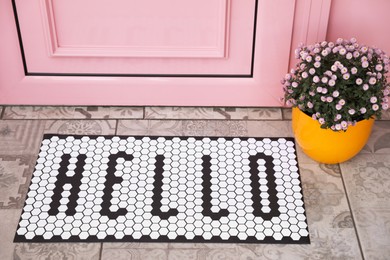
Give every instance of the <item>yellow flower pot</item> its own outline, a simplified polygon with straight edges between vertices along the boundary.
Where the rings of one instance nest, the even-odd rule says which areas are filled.
[[[318,121],[313,119],[297,108],[293,108],[292,113],[292,127],[297,143],[308,156],[319,162],[329,164],[341,163],[350,159],[360,152],[367,142],[369,137],[375,120],[373,119],[359,121],[355,126],[349,126],[346,132],[340,131],[336,132],[329,129],[321,129]]]

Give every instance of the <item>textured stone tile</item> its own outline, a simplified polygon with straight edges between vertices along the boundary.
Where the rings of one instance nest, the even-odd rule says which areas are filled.
[[[43,134],[45,124],[44,121],[38,120],[0,120],[0,155],[36,154]]]
[[[100,255],[101,245],[100,243],[16,243],[15,246],[13,256],[14,254],[14,259],[26,260],[33,259],[40,259],[73,260],[98,260]]]
[[[240,108],[228,107],[224,108],[218,107],[211,108],[213,107],[145,107],[145,119],[187,119],[191,120],[198,119],[208,119],[243,120],[278,120],[282,119],[282,116],[280,108]]]
[[[144,118],[144,107],[111,107],[110,110],[110,118],[115,119],[140,119]]]
[[[309,224],[321,227],[331,228],[332,227],[328,224],[333,222],[339,215],[349,211],[346,196],[343,185],[340,172],[338,166],[332,166],[320,164],[308,164],[300,163],[300,171],[304,196],[304,200]]]
[[[213,110],[218,113],[224,116],[223,120],[224,119],[231,120],[281,120],[282,118],[281,109],[279,108],[268,108],[270,107],[263,108],[259,107],[261,108],[214,108]]]
[[[15,259],[13,255],[15,245],[13,241],[15,234],[20,215],[20,210],[12,209],[1,209],[0,212],[0,220],[1,218],[0,225],[0,259],[5,260],[10,260]]]
[[[340,165],[347,190],[352,205],[358,205],[364,207],[368,207],[375,206],[373,207],[389,206],[390,192],[390,154],[377,154],[373,155],[369,154],[360,154],[351,160]]]
[[[248,111],[248,119],[251,120],[282,120],[282,112],[280,108],[273,108],[267,107],[269,108],[249,108]]]
[[[213,119],[217,119],[236,120],[248,120],[249,118],[249,108],[235,108],[231,107],[225,108],[221,108],[215,107],[217,108],[213,108],[213,112],[216,114]]]
[[[352,244],[349,240],[356,235],[355,234],[353,229],[340,229],[332,231],[324,229],[312,230],[312,241],[310,245],[285,245],[287,244],[272,245],[268,244],[254,245],[253,244],[240,246],[240,251],[241,259],[264,259],[287,260],[317,259],[336,260],[357,260],[362,259],[357,243],[354,238]]]
[[[4,113],[3,118],[6,119],[56,119],[69,118],[69,119],[73,118],[74,111],[75,107],[45,106],[7,106]]]
[[[163,243],[162,244],[158,243],[146,243],[142,244],[136,243],[125,243],[111,244],[113,243],[108,244],[104,243],[102,253],[101,260],[109,260],[113,259],[120,260],[164,260],[168,259],[168,253],[167,244]]]
[[[249,121],[247,122],[248,134],[249,136],[266,137],[291,137],[293,136],[291,126],[291,122],[287,121]]]
[[[390,159],[390,154],[360,154],[348,162],[341,164],[342,173],[353,214],[364,255],[366,259],[388,259],[390,252]]]
[[[144,111],[143,107],[101,107],[91,106],[89,107],[76,107],[74,110],[74,117],[72,118],[79,119],[143,119],[143,111]]]
[[[221,121],[215,120],[190,120],[186,121],[182,121],[182,133],[187,136],[244,136],[248,135],[247,125],[247,121],[229,121],[225,120]]]
[[[143,117],[143,107],[109,107],[87,106],[78,107],[62,106],[10,106],[5,108],[3,119],[8,119],[137,119],[135,118],[142,119]]]
[[[162,135],[173,136],[175,135],[182,136],[247,136],[247,123],[244,121],[211,120],[210,120],[120,120],[118,124],[118,129],[117,134],[122,135]]]
[[[170,249],[168,257],[169,260],[184,260],[182,259],[191,260],[201,260],[205,259],[212,260],[219,260],[221,259],[226,260],[247,259],[242,257],[239,250],[235,249],[216,249],[206,248],[190,249]]]
[[[25,156],[21,155],[17,156],[11,155],[0,156],[0,209],[11,209],[22,208],[24,203],[25,198],[28,190],[33,169],[35,164],[36,158],[35,156]]]
[[[225,117],[224,115],[213,111],[215,110],[210,107],[145,107],[145,119],[224,119]]]
[[[168,120],[119,120],[117,131],[117,135],[160,135],[164,136],[165,135],[169,136],[182,135],[182,121]]]
[[[113,249],[157,249],[168,249],[169,243],[159,243],[161,242],[155,243],[146,243],[136,242],[124,243],[118,242],[120,243],[114,242],[116,243],[105,243],[103,244],[103,248],[104,250]]]
[[[45,129],[45,133],[65,134],[84,135],[97,135],[101,134],[106,135],[111,135],[115,134],[116,124],[116,120],[50,120],[46,122]]]
[[[283,119],[286,120],[291,120],[292,118],[292,109],[290,108],[284,108],[280,109],[282,110]]]
[[[383,111],[381,120],[387,121],[390,120],[390,109],[386,111]]]
[[[361,152],[364,153],[390,153],[390,121],[376,121],[373,128],[370,138],[369,138],[368,142]]]
[[[390,251],[390,245],[389,247],[390,239],[390,230],[389,226],[390,214],[390,208],[378,207],[379,208],[372,207],[374,208],[357,208],[354,212],[354,217],[357,224],[358,234],[360,238],[363,252],[365,259],[372,259],[385,260],[389,259]]]
[[[237,248],[239,244],[233,243],[169,243],[169,247],[170,251],[172,249],[233,249]]]

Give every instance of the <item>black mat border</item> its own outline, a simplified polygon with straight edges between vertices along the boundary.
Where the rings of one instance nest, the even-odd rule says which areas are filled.
[[[143,236],[139,239],[135,239],[131,236],[125,236],[117,240],[114,235],[107,235],[104,239],[100,239],[95,236],[90,236],[86,239],[81,239],[77,236],[72,236],[68,239],[64,239],[59,236],[54,236],[49,239],[44,239],[43,236],[36,236],[31,240],[25,238],[25,236],[18,235],[15,230],[14,243],[112,243],[135,242],[158,243],[163,243],[167,242],[172,243],[223,243],[254,244],[310,244],[310,233],[307,218],[307,213],[305,205],[301,176],[299,168],[299,163],[297,151],[296,149],[297,145],[293,137],[274,137],[232,136],[228,137],[220,136],[179,136],[139,135],[85,135],[57,134],[48,133],[43,135],[42,140],[58,137],[61,139],[65,139],[68,137],[73,137],[76,139],[80,139],[86,137],[93,139],[100,137],[109,138],[118,137],[123,140],[133,136],[136,139],[141,139],[145,137],[156,139],[161,137],[170,140],[174,138],[186,139],[193,138],[200,140],[207,138],[211,140],[218,140],[219,138],[223,138],[227,140],[231,140],[238,138],[245,141],[251,138],[258,140],[269,139],[272,141],[276,141],[281,138],[294,143],[294,153],[296,157],[298,172],[299,185],[301,189],[303,206],[305,212],[308,236],[302,237],[298,240],[294,240],[290,237],[284,237],[280,240],[275,240],[273,237],[267,236],[262,240],[258,240],[255,236],[248,236],[246,240],[241,240],[237,237],[231,237],[225,241],[220,237],[213,237],[210,239],[204,239],[203,237],[197,236],[190,240],[183,236],[178,236],[174,239],[171,239],[166,236],[161,236],[157,239],[153,239],[148,236]],[[21,227],[19,224],[22,219],[23,209],[26,205],[25,201],[18,223],[17,230]],[[31,179],[25,199],[26,201],[31,185]],[[35,163],[34,170],[35,171],[36,164]]]
[[[108,235],[104,239],[100,239],[95,236],[91,236],[84,240],[79,238],[78,236],[72,236],[68,239],[65,240],[60,237],[62,236],[53,236],[50,240],[45,239],[41,236],[35,236],[33,240],[28,240],[22,236],[15,237],[14,243],[98,243],[119,243],[128,242],[163,243],[167,242],[172,243],[217,243],[258,244],[310,244],[309,236],[305,237],[301,237],[300,240],[294,240],[289,237],[284,237],[280,240],[276,240],[272,237],[267,236],[263,240],[259,240],[253,236],[249,236],[245,241],[241,240],[237,237],[231,237],[227,240],[223,240],[222,238],[218,237],[212,237],[211,239],[207,240],[199,236],[195,236],[192,240],[188,240],[185,236],[178,236],[174,239],[171,239],[166,236],[161,236],[157,239],[152,239],[148,236],[143,236],[139,239],[135,239],[130,236],[125,236],[119,240],[112,235]]]

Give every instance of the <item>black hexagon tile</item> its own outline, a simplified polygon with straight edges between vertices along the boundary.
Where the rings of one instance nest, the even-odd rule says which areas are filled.
[[[187,242],[286,243],[309,243],[309,238],[294,142],[292,138],[155,137],[149,136],[79,136],[45,135],[41,147],[15,238],[15,242],[89,242],[106,241]]]

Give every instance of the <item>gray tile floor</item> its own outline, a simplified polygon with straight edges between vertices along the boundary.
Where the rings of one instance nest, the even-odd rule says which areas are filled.
[[[180,260],[191,259],[289,259],[390,259],[390,113],[384,114],[384,120],[376,123],[369,142],[360,154],[350,161],[339,165],[325,165],[314,162],[299,151],[299,161],[311,240],[311,245],[197,244],[159,243],[49,243],[41,244],[12,242],[32,173],[43,133],[79,134],[158,135],[237,136],[292,136],[290,125],[290,110],[277,108],[228,108],[154,107],[40,107],[0,106],[0,260],[17,259],[131,259],[176,259]]]

